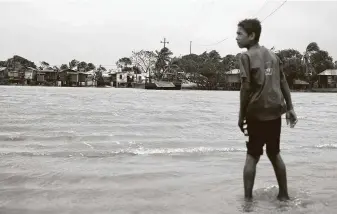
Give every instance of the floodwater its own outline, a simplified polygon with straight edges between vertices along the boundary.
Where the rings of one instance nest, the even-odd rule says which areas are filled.
[[[243,199],[242,171],[245,159],[245,138],[240,132],[237,126],[237,117],[239,105],[239,93],[223,91],[154,91],[137,89],[24,87],[2,86],[0,98],[0,157],[0,213],[9,214],[17,213],[34,214],[46,213],[79,214],[107,213],[126,214],[183,214],[226,213],[230,214],[246,212],[257,213],[337,213],[337,132],[335,128],[337,124],[337,103],[336,94],[307,93],[292,93],[293,101],[300,121],[294,129],[287,127],[283,119],[282,142],[282,155],[287,166],[289,193],[293,200],[281,203],[277,201],[278,188],[272,167],[265,154],[258,165],[254,191],[254,203],[246,204]]]

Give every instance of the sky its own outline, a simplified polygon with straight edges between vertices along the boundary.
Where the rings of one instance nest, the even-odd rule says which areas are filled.
[[[1,28],[0,45],[0,60],[6,60],[14,55],[19,55],[33,61],[38,65],[40,61],[45,61],[52,65],[66,64],[75,59],[113,68],[119,58],[132,56],[132,51],[149,50],[159,50],[164,46],[161,42],[165,37],[169,42],[168,47],[177,57],[190,53],[190,41],[192,41],[192,53],[199,54],[208,51],[216,50],[223,56],[230,54],[236,54],[245,50],[238,48],[235,40],[237,25],[241,19],[256,17],[262,20],[275,10],[284,1],[248,0],[87,0],[0,0],[0,24]],[[310,42],[317,42],[320,48],[328,52],[337,61],[337,41],[335,31],[337,16],[337,1],[288,1],[278,10],[262,22],[262,32],[260,44],[270,48],[274,46],[277,50],[289,48],[296,49],[303,53]],[[228,39],[219,44],[213,45],[226,38]]]

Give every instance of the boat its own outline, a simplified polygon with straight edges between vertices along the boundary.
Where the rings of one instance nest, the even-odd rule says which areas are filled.
[[[145,84],[145,89],[162,90],[181,90],[181,85],[183,85],[179,82],[166,81],[160,80],[162,81],[155,80],[154,81],[146,83]]]
[[[161,78],[148,78],[145,83],[145,89],[160,90],[181,90],[182,88],[182,80],[181,75],[185,73],[179,72],[180,68],[176,65],[168,66],[170,65],[166,66],[161,76]]]
[[[132,84],[132,88],[134,88],[145,89],[146,83],[144,82],[133,82]]]

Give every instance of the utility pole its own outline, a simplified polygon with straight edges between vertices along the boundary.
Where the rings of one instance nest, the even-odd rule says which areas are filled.
[[[192,45],[192,41],[190,41],[190,54],[191,56]]]
[[[166,47],[166,43],[169,44],[168,40],[167,42],[165,37],[163,42],[162,40],[161,43],[165,44],[164,45],[164,49]]]

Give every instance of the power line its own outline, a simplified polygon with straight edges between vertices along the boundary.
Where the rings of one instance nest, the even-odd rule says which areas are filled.
[[[285,4],[288,0],[286,0],[271,13],[261,21],[261,23],[265,21],[265,20],[271,16]],[[212,46],[217,45],[227,40],[229,37],[226,38],[218,42],[212,44],[206,45],[199,45],[202,46]],[[263,6],[262,6],[257,14],[263,9],[261,8],[264,8],[268,1],[269,0],[266,0],[266,1]]]
[[[201,46],[213,46],[221,43],[227,40],[229,37],[226,38],[218,42],[212,44],[204,45],[198,45]]]
[[[287,1],[287,0],[284,1],[284,2],[271,13],[260,22],[262,23],[263,22],[272,15],[284,5]]]
[[[218,42],[212,44],[204,45],[198,45],[201,46],[212,46],[217,45],[227,40],[228,39],[230,38],[228,37]],[[257,14],[261,12],[263,8],[267,5],[268,1],[269,0],[266,0],[262,6],[255,15],[256,17],[257,15]]]
[[[257,17],[257,15],[263,10],[261,9],[265,9],[263,8],[267,5],[268,1],[269,0],[266,0],[262,6],[258,11],[258,13],[257,11],[253,17],[252,15],[252,18]]]

